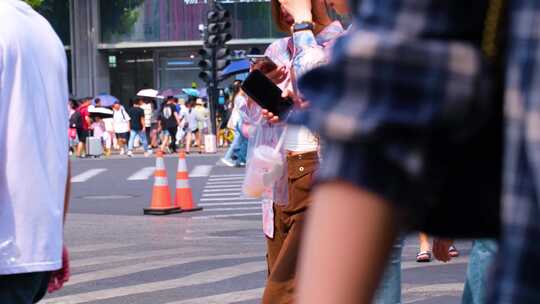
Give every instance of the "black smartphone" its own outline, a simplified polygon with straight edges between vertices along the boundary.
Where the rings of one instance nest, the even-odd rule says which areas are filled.
[[[247,77],[242,84],[242,90],[261,107],[280,117],[284,117],[293,107],[293,101],[289,98],[282,98],[282,90],[269,79],[259,70],[254,70]]]

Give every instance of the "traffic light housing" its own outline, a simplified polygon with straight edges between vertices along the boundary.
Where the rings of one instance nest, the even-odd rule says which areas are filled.
[[[229,12],[220,5],[215,3],[213,7],[207,14],[206,26],[204,28],[204,46],[199,52],[201,59],[199,63],[201,70],[199,77],[209,85],[217,87],[219,80],[219,73],[231,62],[229,61],[230,53],[228,49],[224,44],[233,38],[230,32],[231,26],[231,21]]]

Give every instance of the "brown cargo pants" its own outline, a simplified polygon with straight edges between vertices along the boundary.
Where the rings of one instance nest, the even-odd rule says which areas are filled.
[[[318,169],[319,159],[317,152],[303,153],[305,154],[291,155],[287,156],[288,184],[288,192],[289,200],[288,205],[284,206],[274,205],[274,239],[267,238],[267,251],[268,273],[267,284],[263,296],[262,304],[285,304],[294,303],[295,275],[298,255],[300,247],[300,243],[306,212],[311,200],[309,196],[314,172]]]

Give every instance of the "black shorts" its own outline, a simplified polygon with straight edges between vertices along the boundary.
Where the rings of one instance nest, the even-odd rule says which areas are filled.
[[[0,300],[2,304],[25,304],[36,303],[43,298],[46,293],[51,274],[51,272],[35,272],[31,273],[27,273],[8,275],[0,275]]]
[[[85,143],[86,141],[86,139],[89,135],[89,131],[87,130],[77,128],[76,130],[79,141]]]
[[[125,132],[123,133],[116,133],[117,139],[125,139],[127,142],[129,139],[130,132]]]

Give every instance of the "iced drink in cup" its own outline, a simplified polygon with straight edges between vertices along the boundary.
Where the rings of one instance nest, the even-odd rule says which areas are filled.
[[[281,155],[276,149],[262,144],[254,149],[252,157],[249,162],[246,170],[246,174],[243,185],[243,191],[246,196],[257,198],[261,197],[266,190],[270,187],[281,173],[281,168],[283,167],[283,163]]]

